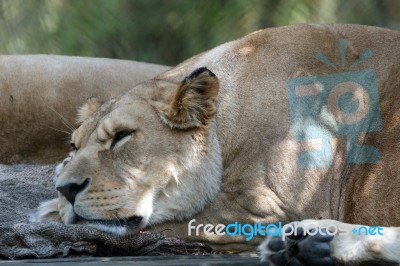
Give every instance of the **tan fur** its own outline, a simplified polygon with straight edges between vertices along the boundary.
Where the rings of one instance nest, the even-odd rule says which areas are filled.
[[[49,55],[0,55],[0,122],[2,130],[0,130],[0,163],[52,163],[60,161],[68,151],[68,145],[64,145],[70,137],[70,133],[79,125],[75,123],[76,115],[76,108],[84,103],[87,98],[94,96],[101,102],[117,96],[138,84],[168,69],[169,67],[131,61],[100,58],[91,58]]]
[[[78,114],[77,123],[82,124],[84,120],[95,112],[100,106],[101,105],[99,101],[94,97],[90,97],[87,101],[82,107],[78,109]]]
[[[216,76],[211,76],[205,71],[195,78],[188,78],[183,81],[172,101],[165,109],[161,111],[166,122],[169,126],[185,129],[207,125],[210,117],[212,117],[216,112],[215,100],[218,94],[219,85]],[[204,90],[204,87],[209,87],[209,90]]]
[[[64,222],[75,222],[70,217],[77,213],[87,219],[112,219],[140,215],[144,217],[140,226],[155,230],[172,229],[163,232],[191,241],[203,241],[220,250],[252,250],[263,240],[259,236],[248,242],[243,238],[202,234],[188,236],[188,221],[196,218],[196,224],[256,223],[260,221],[264,224],[307,219],[334,219],[346,222],[372,225],[399,226],[400,176],[398,164],[400,149],[398,138],[400,115],[398,105],[400,62],[400,33],[373,27],[349,25],[300,25],[259,31],[236,41],[224,44],[188,60],[148,82],[141,84],[119,98],[102,106],[75,131],[72,140],[79,149],[73,159],[66,166],[57,180],[58,187],[74,183],[81,185],[87,178],[91,184],[78,194],[73,208],[60,195],[60,209]],[[373,56],[352,70],[374,69],[377,75],[383,128],[380,132],[371,132],[359,137],[359,143],[375,145],[382,152],[382,160],[375,164],[350,164],[346,162],[346,138],[333,135],[337,124],[327,108],[321,108],[318,124],[332,139],[332,166],[328,168],[299,168],[297,163],[300,150],[318,147],[319,141],[297,141],[292,137],[286,82],[290,78],[331,74],[347,70],[341,67],[338,39],[346,39],[348,43],[346,62],[355,62],[365,50],[371,49]],[[190,73],[200,67],[206,67],[216,75],[218,82],[211,76],[189,80]],[[334,69],[315,59],[316,51],[322,51],[339,69]],[[120,141],[111,149],[113,139],[119,130],[129,130],[133,133]],[[202,86],[206,93],[194,93],[192,87]],[[213,98],[216,93],[219,84],[218,97],[214,106]],[[304,122],[301,126],[307,129],[310,125]]]

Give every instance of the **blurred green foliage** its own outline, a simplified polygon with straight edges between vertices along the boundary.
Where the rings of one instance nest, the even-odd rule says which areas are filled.
[[[354,23],[380,26],[396,29],[400,28],[400,0],[360,0],[356,1],[342,0],[206,0],[200,1],[180,0],[0,0],[0,54],[17,54],[40,53],[119,58],[173,65],[191,56],[225,42],[262,28],[300,23]]]

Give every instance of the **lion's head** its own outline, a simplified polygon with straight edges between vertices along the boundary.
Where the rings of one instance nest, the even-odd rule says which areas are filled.
[[[178,220],[189,217],[203,209],[206,204],[212,200],[219,191],[222,168],[222,161],[215,128],[212,122],[216,109],[216,99],[219,89],[218,78],[205,67],[196,70],[180,83],[155,79],[139,85],[126,94],[101,105],[95,99],[91,99],[80,109],[78,118],[81,123],[80,127],[72,134],[71,145],[75,152],[62,164],[63,168],[56,181],[56,187],[59,192],[58,209],[62,221],[67,224],[75,223],[86,224],[107,231],[119,234],[134,232],[148,225],[170,220]]]

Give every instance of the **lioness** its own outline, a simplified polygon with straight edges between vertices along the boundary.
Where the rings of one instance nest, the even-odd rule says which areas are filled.
[[[260,247],[262,257],[276,264],[284,264],[291,260],[308,263],[304,255],[308,250],[301,245],[310,240],[319,251],[312,254],[312,264],[332,263],[330,257],[343,262],[382,259],[400,262],[400,229],[384,227],[400,225],[398,206],[400,199],[400,169],[397,165],[400,149],[398,141],[400,112],[400,33],[373,27],[349,25],[300,25],[259,31],[196,56],[160,75],[135,87],[125,94],[102,105],[92,98],[80,111],[81,126],[72,134],[71,145],[74,151],[56,180],[60,198],[42,204],[34,221],[61,219],[66,224],[76,223],[89,225],[116,234],[124,235],[145,228],[153,230],[172,229],[166,232],[189,241],[205,242],[220,250],[252,250],[264,239],[259,235],[246,242],[246,235],[218,234],[217,225],[287,223],[295,220],[324,218],[333,220],[308,220],[303,223],[326,228],[312,239],[311,230],[305,238],[278,243],[269,237]],[[373,234],[370,230],[362,235],[351,234],[353,224],[367,224],[380,229]],[[334,238],[324,237],[328,232],[337,234]],[[285,249],[290,241],[297,248]]]
[[[151,78],[167,70],[166,66],[123,60],[49,55],[0,55],[0,122],[2,130],[0,130],[0,163],[51,163],[58,162],[64,158],[68,150],[65,144],[75,124],[76,107],[82,105],[88,97],[94,96],[102,100],[106,100],[124,93],[134,85]]]

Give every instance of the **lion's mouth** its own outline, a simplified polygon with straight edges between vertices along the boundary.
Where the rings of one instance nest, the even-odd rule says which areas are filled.
[[[120,235],[124,235],[128,234],[137,233],[141,228],[140,224],[143,218],[142,216],[134,216],[127,218],[123,218],[116,220],[91,219],[89,220],[82,217],[76,214],[75,219],[76,224],[83,224],[99,229],[99,230],[109,232],[113,234]]]

